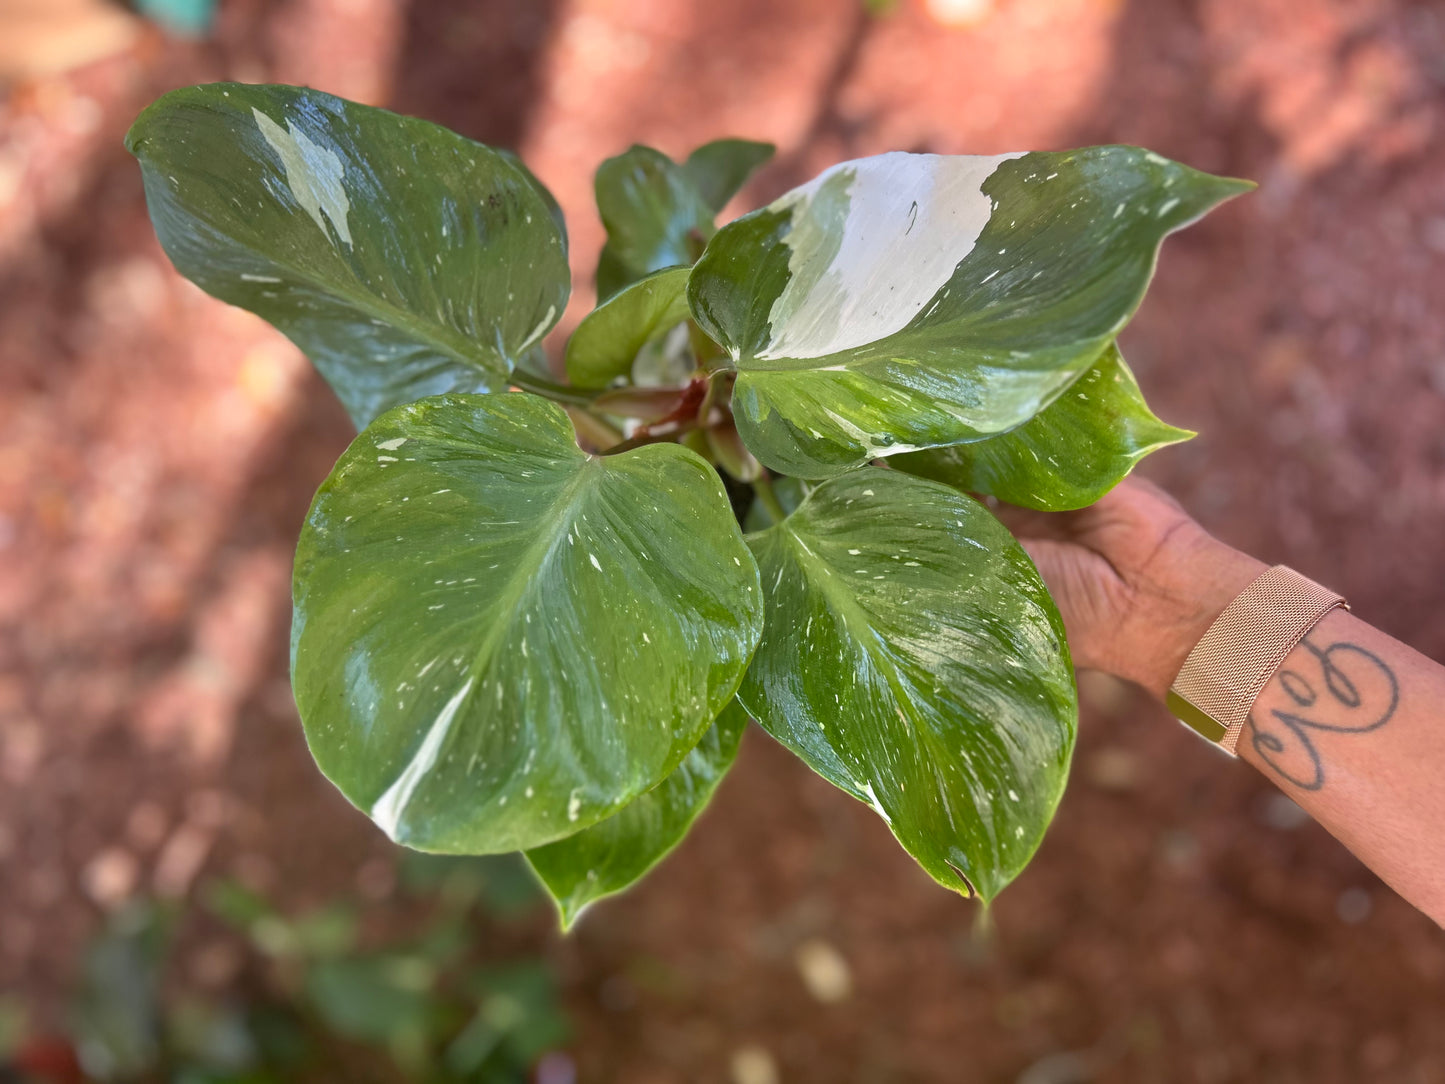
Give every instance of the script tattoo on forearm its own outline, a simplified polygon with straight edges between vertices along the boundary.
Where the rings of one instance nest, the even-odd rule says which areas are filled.
[[[1278,692],[1273,693],[1266,707],[1257,702],[1246,723],[1252,746],[1277,775],[1303,790],[1322,790],[1326,780],[1325,765],[1312,735],[1323,733],[1366,733],[1383,727],[1394,716],[1399,702],[1399,683],[1392,669],[1375,654],[1354,643],[1341,641],[1322,648],[1307,638],[1301,642],[1309,657],[1308,674],[1295,669],[1281,670],[1277,676]],[[1279,726],[1263,726],[1255,715],[1264,715]]]

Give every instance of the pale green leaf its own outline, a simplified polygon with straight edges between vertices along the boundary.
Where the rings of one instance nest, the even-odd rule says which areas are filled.
[[[596,201],[608,238],[600,257],[597,278],[598,299],[603,302],[625,286],[653,272],[673,266],[691,266],[713,233],[713,211],[681,166],[653,148],[635,145],[621,155],[605,160],[597,171],[595,182]]]
[[[757,169],[773,157],[775,150],[774,144],[737,139],[720,139],[700,146],[689,155],[683,167],[687,176],[714,212],[720,212]]]
[[[564,928],[570,927],[588,904],[623,890],[640,879],[682,840],[736,757],[741,738],[750,720],[735,699],[726,706],[699,743],[663,782],[606,819],[574,835],[525,853],[529,862],[557,904]]]
[[[476,144],[440,126],[349,102],[317,91],[285,86],[218,84],[172,91],[147,108],[130,131],[126,143],[141,163],[151,217],[163,246],[179,271],[216,297],[256,313],[283,331],[311,358],[359,426],[394,405],[449,390],[504,389],[510,372],[561,316],[569,291],[565,238],[552,212],[556,203],[512,155]]]
[[[567,375],[574,385],[591,388],[605,387],[617,378],[630,374],[634,360],[646,344],[664,335],[690,315],[685,294],[689,268],[677,267],[654,273],[625,287],[586,316],[569,339],[566,352]]]
[[[905,849],[942,885],[992,898],[1022,869],[1041,841],[1064,787],[1077,721],[1076,696],[1062,622],[1036,570],[1013,538],[978,502],[944,485],[874,466],[825,481],[784,522],[747,538],[757,557],[767,598],[765,631],[738,698],[760,724],[822,775],[879,812]]]
[[[294,588],[293,685],[311,750],[323,772],[396,841],[427,851],[493,853],[539,846],[592,825],[657,785],[677,767],[731,697],[761,630],[758,575],[716,474],[701,458],[677,445],[657,444],[607,458],[583,454],[563,409],[530,394],[433,397],[387,412],[354,441],[316,496],[299,544]]]
[[[1016,429],[975,442],[901,455],[889,461],[897,469],[943,482],[966,492],[992,495],[1017,506],[1052,511],[1077,509],[1091,505],[1121,481],[1143,457],[1163,447],[1190,439],[1195,434],[1163,423],[1150,411],[1130,370],[1116,346],[1111,346],[1103,356],[1048,407]]]
[[[740,432],[753,453],[771,470],[804,477],[825,477],[877,457],[967,441],[1012,429],[1032,417],[1096,361],[1134,312],[1146,289],[1162,239],[1250,185],[1204,174],[1135,147],[1108,146],[1065,152],[977,158],[893,153],[842,164],[718,232],[693,270],[688,289],[695,320],[728,351],[738,371],[733,400]]]

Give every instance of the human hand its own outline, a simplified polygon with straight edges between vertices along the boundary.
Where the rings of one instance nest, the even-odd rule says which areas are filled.
[[[1075,665],[1098,669],[1137,683],[1162,700],[1191,649],[1221,612],[1267,566],[1210,536],[1171,496],[1145,480],[1130,477],[1090,508],[1068,513],[1026,513],[1008,520],[1040,571],[1063,616]]]
[[[1445,859],[1436,843],[1445,815],[1445,793],[1440,786],[1445,750],[1437,739],[1445,695],[1445,668],[1342,609],[1334,609],[1285,658],[1253,704],[1238,755],[1258,768],[1402,896],[1445,926]],[[1148,483],[1131,478],[1089,509],[1060,514],[1001,512],[1037,565],[1062,613],[1075,662],[1134,681],[1162,699],[1190,651],[1219,614],[1266,566],[1213,538],[1169,496]]]

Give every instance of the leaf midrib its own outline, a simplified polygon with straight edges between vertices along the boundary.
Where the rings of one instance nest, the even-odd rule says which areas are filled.
[[[798,533],[785,520],[777,527],[790,537],[800,566],[813,566],[822,569],[822,576],[807,577],[820,585],[820,592],[833,608],[860,620],[869,633],[872,646],[877,645],[877,636],[870,619],[855,594],[832,582],[834,575],[832,566],[821,557],[814,553]]]
[[[208,222],[208,227],[234,239],[238,246],[253,256],[301,281],[305,287],[335,297],[365,314],[374,314],[386,318],[388,323],[451,359],[504,379],[516,368],[516,360],[500,350],[489,348],[446,326],[433,324],[419,325],[415,315],[372,293],[322,281],[318,273],[302,270],[289,261],[269,254]],[[487,364],[478,350],[493,354],[503,362],[500,371]],[[186,215],[200,218],[177,197],[174,204],[186,207]],[[146,168],[159,178],[159,168],[146,162]],[[354,270],[341,261],[353,280],[359,281]]]
[[[844,615],[846,625],[849,616],[862,621],[869,633],[868,638],[852,637],[875,659],[886,664],[876,668],[887,684],[895,705],[913,706],[920,698],[909,694],[904,685],[903,669],[883,643],[872,621],[854,593],[839,585],[833,584],[832,566],[810,549],[793,528],[785,522],[778,525],[792,538],[800,565],[810,564],[826,570],[821,577],[812,577],[828,604]],[[945,760],[949,751],[941,737],[925,720],[919,719],[916,723],[908,724],[909,732],[928,749],[927,766],[936,774],[937,764]],[[897,821],[902,812],[887,809],[890,832],[903,843]],[[938,801],[943,805],[950,805],[949,795],[940,786],[936,789]],[[990,847],[996,849],[998,845],[991,832],[986,832]],[[927,845],[929,841],[914,838],[914,846]],[[960,838],[967,834],[955,828]],[[879,788],[873,788],[869,779],[869,786],[876,793]]]
[[[505,616],[494,622],[477,647],[472,666],[468,670],[469,679],[476,679],[493,656],[497,642],[515,623],[519,603],[540,578],[537,573],[550,559],[559,541],[571,528],[575,521],[575,507],[582,502],[577,499],[577,491],[593,464],[593,456],[578,461],[578,468],[548,509],[543,518],[553,520],[557,525],[553,531],[538,533],[514,564],[502,592],[495,596],[494,609]],[[570,506],[573,513],[564,520],[561,510]]]
[[[516,360],[499,350],[493,350],[444,325],[428,323],[420,324],[416,315],[371,293],[336,288],[320,282],[313,274],[301,271],[288,263],[265,256],[252,248],[253,252],[303,281],[308,288],[331,294],[362,313],[381,315],[394,328],[401,330],[431,348],[455,361],[481,370],[489,375],[506,379],[516,366]],[[487,364],[485,353],[492,353],[503,362],[500,371]],[[348,271],[355,280],[355,272],[348,267]],[[441,332],[445,337],[438,337],[433,331]],[[466,348],[475,348],[479,353],[472,352]]]
[[[907,703],[906,698],[900,696],[896,664],[880,637],[869,615],[854,593],[843,586],[832,582],[835,576],[833,566],[812,551],[786,519],[777,527],[789,536],[800,567],[816,567],[822,571],[821,575],[809,576],[805,573],[805,579],[818,584],[825,601],[834,611],[841,614],[850,633],[859,622],[867,632],[866,636],[853,635],[852,639],[871,657],[886,664],[877,668],[883,675],[896,702]],[[855,788],[859,782],[854,778]]]

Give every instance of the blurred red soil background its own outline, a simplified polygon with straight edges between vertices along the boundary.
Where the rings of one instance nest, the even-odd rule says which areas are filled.
[[[601,230],[590,200],[597,162],[639,140],[676,155],[721,134],[774,140],[780,154],[737,204],[755,206],[839,159],[897,149],[976,153],[1134,142],[1204,169],[1260,180],[1262,188],[1167,243],[1153,290],[1122,344],[1159,414],[1202,435],[1143,468],[1227,540],[1341,589],[1360,615],[1440,659],[1445,641],[1445,6],[1423,0],[908,0],[875,18],[854,0],[228,0],[209,42],[142,37],[68,74],[19,79],[0,103],[0,988],[54,1014],[82,943],[106,910],[137,891],[183,897],[203,874],[228,873],[298,905],[348,892],[385,909],[394,850],[311,766],[285,678],[290,554],[311,494],[351,435],[344,413],[296,350],[255,318],[212,301],[175,275],[154,240],[122,134],[142,105],[172,86],[219,79],[297,82],[426,117],[522,154],[567,210],[577,291],[564,330],[587,309]],[[639,889],[590,913],[570,939],[527,928],[562,976],[581,1082],[722,1082],[770,1061],[785,1082],[1445,1081],[1445,935],[1399,900],[1249,768],[1212,753],[1134,690],[1085,674],[1085,717],[1070,791],[1036,862],[996,904],[992,936],[975,933],[976,908],[928,883],[875,818],[756,732],[694,836]],[[843,960],[848,982],[811,990],[800,968],[823,945]],[[229,976],[202,947],[181,966],[218,985]]]

